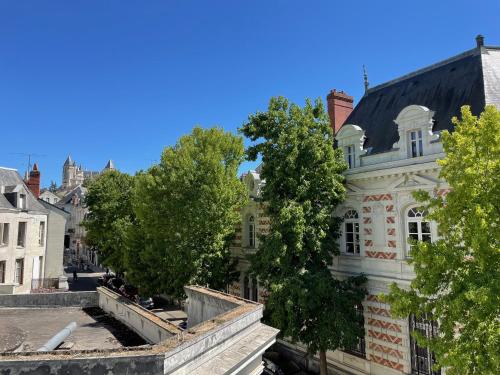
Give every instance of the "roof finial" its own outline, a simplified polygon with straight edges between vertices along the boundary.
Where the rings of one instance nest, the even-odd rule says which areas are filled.
[[[365,94],[368,90],[369,86],[368,78],[365,65],[363,63],[363,74],[364,80]]]

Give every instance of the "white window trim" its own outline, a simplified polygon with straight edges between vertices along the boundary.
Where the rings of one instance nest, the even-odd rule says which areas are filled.
[[[360,225],[360,216],[358,211],[352,208],[350,208],[345,211],[344,216],[344,220],[342,224],[342,249],[341,253],[344,255],[358,257],[361,253],[361,235],[360,230],[361,226]],[[356,243],[356,237],[355,239],[356,233],[355,228],[357,223],[357,228],[358,252],[351,252],[353,253],[347,251],[347,235],[346,224],[351,223],[353,224],[353,238]],[[348,214],[354,216],[354,212],[357,217],[346,217]]]
[[[425,215],[417,217],[409,217],[408,215],[411,210],[417,210],[422,212],[422,206],[417,205],[413,205],[408,207],[404,210],[404,222],[405,244],[405,258],[411,258],[411,246],[408,241],[410,236],[409,227],[409,223],[414,222],[418,223],[418,227],[417,232],[418,240],[421,241],[423,233],[421,223],[424,222],[428,222],[430,229],[430,241],[433,242],[437,239],[437,230],[436,223],[432,221],[425,220]]]

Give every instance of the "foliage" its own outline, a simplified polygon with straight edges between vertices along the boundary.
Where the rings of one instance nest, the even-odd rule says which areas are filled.
[[[447,181],[452,190],[445,198],[431,197],[428,193],[420,192],[415,196],[420,202],[425,202],[430,213],[427,218],[438,223],[440,238],[434,243],[416,242],[412,250],[412,262],[416,275],[408,291],[401,289],[395,284],[391,286],[391,292],[385,299],[391,303],[393,312],[402,318],[413,312],[418,316],[429,314],[439,323],[440,336],[432,340],[417,339],[421,346],[427,345],[435,352],[439,366],[447,367],[447,374],[500,374],[500,215],[500,112],[488,105],[479,119],[472,115],[468,106],[462,107],[462,120],[454,118],[455,130],[452,134],[443,133],[443,146],[447,156],[438,162],[441,168],[440,176]]]
[[[116,272],[122,273],[125,269],[124,257],[127,244],[127,234],[130,227],[134,224],[135,216],[132,209],[131,196],[134,178],[127,174],[114,170],[109,170],[92,180],[88,186],[85,198],[85,203],[89,211],[83,223],[87,231],[86,240],[87,245],[97,248],[102,264],[110,267]]]
[[[263,160],[261,175],[265,182],[262,192],[270,222],[270,234],[261,238],[262,242],[256,254],[252,259],[252,270],[270,293],[266,309],[270,309],[271,323],[280,329],[283,335],[306,344],[312,353],[350,346],[356,343],[363,329],[356,319],[355,306],[360,304],[366,292],[362,286],[365,280],[364,275],[342,281],[334,278],[329,269],[335,255],[339,252],[336,240],[339,236],[341,220],[333,215],[335,209],[345,196],[342,173],[346,168],[341,150],[333,149],[333,135],[321,101],[307,102],[304,108],[289,103],[287,99],[279,97],[271,99],[267,112],[259,112],[250,116],[240,131],[255,143],[247,149],[248,159],[255,160],[260,154]]]
[[[137,174],[133,197],[133,207],[138,219],[137,228],[130,236],[129,273],[133,280],[142,281],[144,288],[152,292],[163,292],[175,297],[182,297],[184,285],[193,283],[210,286],[215,289],[225,289],[233,264],[230,260],[229,243],[239,218],[239,209],[245,204],[247,193],[244,185],[237,177],[238,169],[244,157],[244,150],[242,138],[225,132],[220,128],[203,129],[196,126],[191,134],[181,138],[175,146],[166,148],[163,153],[159,164],[152,167],[145,173]]]
[[[49,191],[53,193],[57,192],[58,188],[56,183],[54,182],[56,181],[51,180],[50,185],[48,189]]]

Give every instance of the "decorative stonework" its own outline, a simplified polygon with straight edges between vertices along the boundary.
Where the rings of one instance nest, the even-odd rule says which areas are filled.
[[[373,251],[365,251],[365,253],[366,257],[370,258],[387,259],[396,259],[397,255],[397,254],[393,252]]]
[[[398,324],[380,320],[371,318],[369,318],[367,322],[367,324],[371,326],[385,329],[400,333],[402,332],[402,327]]]
[[[374,351],[393,356],[401,359],[405,357],[404,356],[403,353],[399,350],[390,348],[384,345],[378,344],[371,342],[369,344],[369,348]]]
[[[386,217],[386,223],[390,224],[394,224],[395,222],[395,217],[391,216],[387,216],[389,217]]]
[[[397,370],[402,371],[404,367],[403,364],[386,359],[383,358],[372,354],[370,354],[370,360],[371,360],[377,363]]]
[[[391,317],[391,315],[390,311],[384,308],[377,307],[373,306],[368,306],[367,309],[368,312],[372,314],[381,316],[386,317]]]
[[[402,338],[385,333],[376,331],[369,329],[368,332],[368,336],[372,337],[376,339],[388,342],[394,344],[402,344]]]
[[[391,194],[378,194],[376,195],[366,195],[363,200],[363,202],[378,201],[388,200],[392,200],[393,199]]]

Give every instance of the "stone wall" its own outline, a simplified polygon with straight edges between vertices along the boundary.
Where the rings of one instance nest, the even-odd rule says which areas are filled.
[[[221,298],[221,294],[216,292],[211,293],[207,293],[207,289],[203,288],[190,287],[186,287],[185,291],[188,297],[187,307],[188,323],[189,328],[194,326],[200,323],[211,319],[217,316],[233,309],[245,303],[245,302],[232,297]]]
[[[72,292],[50,293],[29,294],[7,295],[0,295],[0,307],[83,307],[91,307],[98,306],[98,296],[96,291],[89,291],[87,292]]]
[[[163,375],[163,355],[145,355],[141,356],[98,357],[78,359],[74,358],[70,359],[44,360],[26,360],[18,361],[0,360],[0,374],[19,375],[37,375],[60,374],[83,375],[104,375],[113,374],[118,375],[127,374],[131,375],[140,374]]]
[[[106,288],[98,288],[98,306],[107,313],[123,323],[150,343],[154,344],[163,341],[172,336],[182,331],[171,323],[162,319],[153,313],[147,310],[114,292]]]

